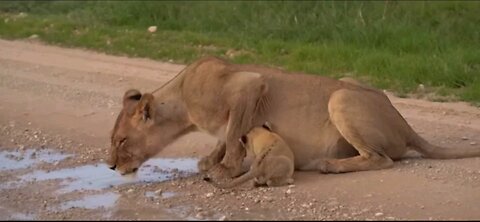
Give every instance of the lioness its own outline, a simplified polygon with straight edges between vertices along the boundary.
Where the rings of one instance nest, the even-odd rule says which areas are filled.
[[[275,127],[276,131],[292,148],[295,158],[295,168],[299,170],[319,170],[325,173],[337,173],[388,168],[393,166],[393,161],[401,158],[408,149],[414,149],[428,158],[458,158],[480,156],[480,148],[447,149],[430,144],[414,132],[382,91],[346,81],[341,81],[327,77],[287,72],[280,69],[254,65],[244,65],[232,64],[216,57],[205,57],[189,65],[167,84],[151,93],[142,94],[137,90],[130,90],[125,93],[123,100],[123,107],[117,118],[111,138],[111,167],[123,174],[133,172],[144,162],[181,136],[193,131],[201,131],[211,134],[219,139],[217,146],[211,154],[200,161],[206,163],[204,169],[211,178],[233,177],[241,173],[241,165],[246,153],[238,139],[254,126],[263,124],[267,119]]]
[[[214,185],[220,188],[231,188],[241,184],[249,180],[254,179],[255,186],[263,185],[272,186],[280,186],[293,183],[294,163],[294,155],[287,143],[276,133],[272,132],[270,124],[267,122],[260,127],[255,127],[246,134],[240,138],[240,142],[246,150],[252,152],[255,158],[248,172],[233,180],[223,184],[213,182]]]

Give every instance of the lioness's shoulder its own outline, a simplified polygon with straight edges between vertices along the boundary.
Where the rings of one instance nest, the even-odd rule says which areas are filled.
[[[213,56],[205,56],[191,63],[187,69],[189,69],[189,72],[195,72],[193,73],[200,72],[214,72],[225,68],[232,65],[231,63],[224,59],[219,57]]]
[[[196,64],[197,66],[201,65],[210,64],[229,64],[231,63],[227,60],[220,57],[214,56],[204,56],[194,62],[193,64]]]

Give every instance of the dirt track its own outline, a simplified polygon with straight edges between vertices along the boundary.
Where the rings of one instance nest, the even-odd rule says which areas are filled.
[[[14,163],[21,162],[22,158],[38,160],[43,149],[71,155],[63,160],[53,160],[49,163],[41,162],[23,168],[13,169],[11,165],[0,168],[0,219],[204,219],[312,219],[316,220],[333,219],[383,219],[463,219],[467,220],[480,219],[480,157],[457,160],[433,160],[421,159],[414,153],[404,160],[396,162],[394,168],[386,170],[330,175],[324,175],[312,172],[296,172],[295,177],[295,186],[290,187],[250,189],[247,185],[230,191],[216,190],[196,175],[159,182],[140,182],[127,184],[113,185],[100,190],[87,190],[57,193],[69,179],[64,178],[26,181],[21,179],[38,169],[54,173],[60,170],[100,163],[106,158],[110,132],[115,117],[120,109],[122,94],[129,88],[151,91],[180,71],[184,66],[141,59],[110,56],[77,49],[66,49],[34,43],[0,40],[0,149],[3,153],[1,159],[10,158]],[[393,103],[418,133],[434,144],[449,147],[480,147],[480,109],[463,103],[437,103],[389,96]],[[187,136],[163,150],[158,156],[164,158],[201,157],[209,152],[215,141],[207,135],[196,133]],[[65,204],[95,194],[101,195],[106,193],[113,195],[105,198],[113,200],[99,207],[89,205],[57,209]],[[17,151],[24,156],[17,159],[3,154],[8,151]],[[87,183],[94,184],[103,177],[100,176]],[[103,164],[96,168],[101,175]],[[173,175],[182,176],[181,172],[174,171]],[[36,156],[27,152],[36,149]]]

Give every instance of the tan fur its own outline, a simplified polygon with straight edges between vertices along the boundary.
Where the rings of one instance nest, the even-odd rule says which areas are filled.
[[[213,182],[216,187],[223,188],[231,188],[255,178],[255,185],[280,186],[293,183],[294,163],[294,155],[287,143],[277,134],[265,128],[269,126],[265,126],[263,127],[255,127],[244,136],[247,140],[244,146],[248,151],[252,152],[255,157],[249,171],[241,176],[223,184]]]
[[[208,170],[208,176],[215,178],[233,177],[241,173],[241,165],[246,153],[237,139],[254,126],[260,125],[267,120],[274,126],[275,130],[292,148],[295,158],[295,168],[301,170],[317,170],[336,173],[353,171],[381,169],[393,166],[393,161],[402,157],[408,149],[412,148],[431,158],[456,158],[480,156],[480,148],[447,149],[432,145],[416,134],[394,107],[384,93],[373,88],[346,81],[341,81],[326,77],[286,72],[279,69],[253,65],[238,65],[213,57],[205,57],[191,64],[170,82],[152,94],[144,93],[139,101],[137,96],[125,96],[124,106],[118,117],[112,136],[112,165],[123,174],[131,172],[170,143],[192,131],[201,131],[216,136],[220,141],[212,154],[202,159],[204,171]]]

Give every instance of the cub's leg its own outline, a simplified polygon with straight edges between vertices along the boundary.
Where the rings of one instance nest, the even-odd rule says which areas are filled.
[[[267,162],[264,163],[267,164],[265,167],[265,174],[267,179],[266,183],[269,187],[272,186],[281,186],[293,183],[293,178],[294,166],[293,161],[283,156],[278,156],[276,157],[270,157]]]
[[[368,92],[362,91],[342,89],[332,94],[328,106],[330,118],[332,122],[337,128],[341,135],[359,152],[358,156],[342,159],[332,159],[324,161],[318,166],[321,171],[327,173],[339,173],[356,171],[375,170],[389,168],[393,166],[393,161],[386,153],[397,155],[404,153],[406,149],[405,137],[402,128],[398,113],[385,96],[373,91]]]
[[[263,186],[267,184],[267,180],[264,176],[260,176],[255,178],[254,179],[254,183],[253,183],[255,187]]]

